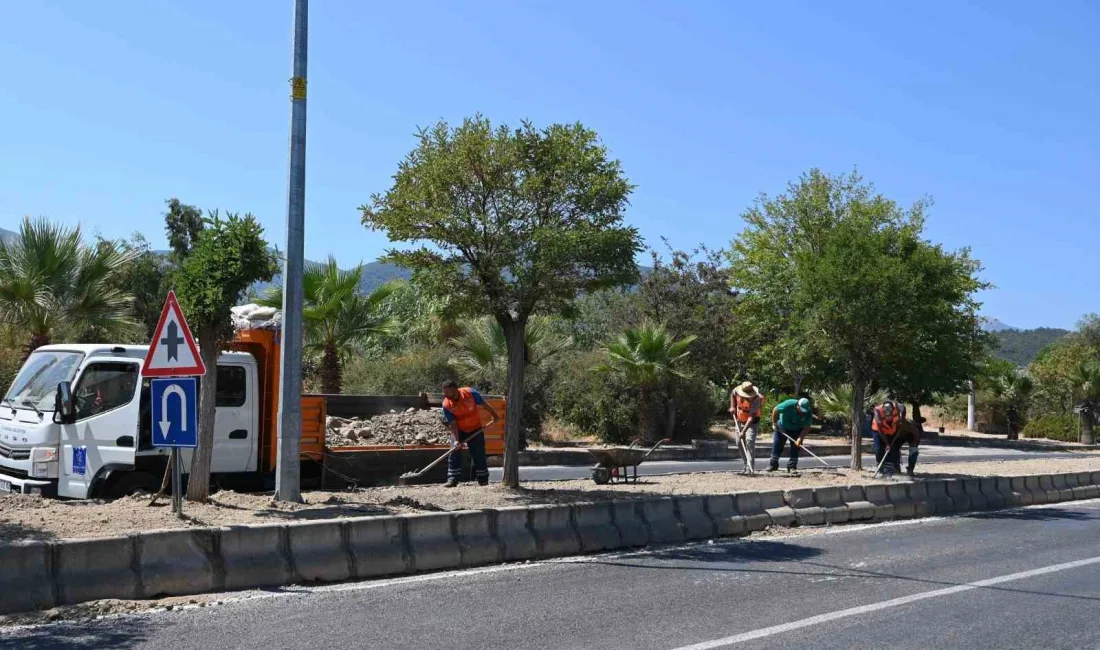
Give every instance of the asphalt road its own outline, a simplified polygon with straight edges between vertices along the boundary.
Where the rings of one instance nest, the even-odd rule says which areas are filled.
[[[715,648],[914,648],[1100,648],[1100,627],[1095,616],[1100,600],[1100,500],[943,519],[826,529],[809,534],[749,539],[391,580],[253,594],[250,599],[204,608],[0,632],[0,649],[41,650],[58,648],[275,650],[285,648],[459,650],[507,649],[704,650]]]
[[[921,447],[917,470],[932,464],[957,462],[1061,458],[1081,457],[1081,454],[1022,451],[1001,449],[956,447],[927,445]],[[662,461],[646,462],[638,466],[638,475],[653,475],[719,471],[736,471],[742,468],[741,461]],[[564,466],[520,467],[521,481],[544,481],[591,478],[592,466]],[[823,465],[804,452],[799,462],[800,469],[812,469]],[[849,456],[827,456],[822,459],[833,466],[848,467]],[[757,457],[756,470],[761,471],[767,467],[768,459]],[[499,481],[502,469],[490,468],[491,480]],[[869,457],[873,463],[873,454],[867,453],[864,461],[865,467]],[[902,463],[906,462],[907,451],[902,450]],[[786,468],[787,456],[781,460],[781,468]]]

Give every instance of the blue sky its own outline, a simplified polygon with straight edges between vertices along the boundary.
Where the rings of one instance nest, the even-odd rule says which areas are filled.
[[[374,260],[387,246],[384,235],[363,230],[356,207],[387,187],[398,160],[413,146],[416,127],[481,111],[496,121],[581,121],[598,131],[637,187],[628,217],[652,244],[665,234],[677,247],[724,246],[742,229],[740,214],[759,192],[776,193],[810,166],[841,173],[856,167],[889,196],[905,203],[929,194],[936,200],[926,234],[949,247],[971,246],[997,289],[983,295],[985,313],[1017,326],[1072,326],[1081,313],[1100,310],[1097,273],[1100,124],[1100,6],[1087,0],[1050,2],[695,2],[407,0],[399,3],[315,0],[311,9],[306,255],[317,260],[332,252],[343,264]],[[12,228],[24,214],[49,216],[115,237],[138,230],[163,247],[163,201],[172,196],[203,207],[254,212],[275,243],[284,241],[292,7],[291,0],[35,1],[0,5],[0,58],[6,62],[0,116],[0,226]]]

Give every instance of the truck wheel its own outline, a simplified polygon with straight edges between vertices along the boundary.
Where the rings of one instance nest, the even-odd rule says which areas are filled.
[[[109,491],[111,497],[118,498],[142,494],[152,494],[159,489],[159,483],[151,473],[138,471],[136,472],[127,472],[119,477],[117,481],[114,481]]]

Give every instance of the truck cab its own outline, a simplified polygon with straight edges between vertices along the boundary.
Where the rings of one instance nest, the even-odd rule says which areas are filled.
[[[147,346],[96,345],[53,345],[40,348],[29,356],[0,405],[0,491],[44,494],[73,498],[116,495],[157,490],[167,462],[168,450],[153,448],[149,380],[141,374]],[[220,355],[216,368],[218,383],[212,474],[256,473],[260,460],[260,401],[257,360],[248,352],[228,352]],[[190,467],[191,450],[183,450],[184,468]]]

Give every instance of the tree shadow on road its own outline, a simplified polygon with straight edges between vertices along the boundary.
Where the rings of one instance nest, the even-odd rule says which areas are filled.
[[[1034,508],[982,512],[967,514],[964,518],[975,519],[1025,521],[1055,521],[1064,520],[1077,521],[1092,521],[1100,519],[1100,512],[1092,511],[1083,511],[1052,507]]]
[[[121,618],[108,621],[63,623],[32,628],[0,635],[0,650],[100,650],[109,648],[113,650],[123,650],[134,648],[148,640],[149,622],[136,618],[131,619]]]

